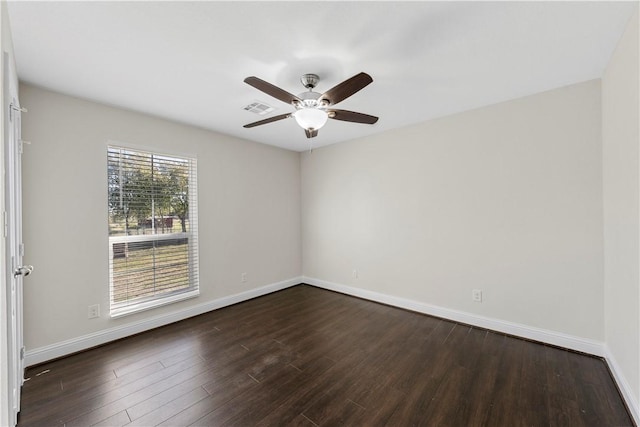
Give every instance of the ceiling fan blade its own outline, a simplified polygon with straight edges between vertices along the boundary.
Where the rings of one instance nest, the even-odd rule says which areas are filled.
[[[253,76],[245,78],[244,82],[269,95],[286,103],[291,104],[295,101],[296,102],[303,102],[299,97],[288,92],[272,84]]]
[[[319,100],[325,100],[330,106],[338,103],[349,97],[374,81],[371,76],[363,72],[362,72],[337,85],[320,96]]]
[[[373,116],[362,113],[354,112],[345,110],[334,109],[330,110],[327,110],[329,118],[336,120],[366,124],[374,124],[378,121],[378,117]]]
[[[283,114],[276,116],[275,116],[262,120],[244,125],[243,127],[246,128],[250,128],[266,124],[280,120],[291,117],[291,113],[285,113],[287,114]]]
[[[312,138],[318,135],[318,131],[314,129],[314,130],[305,129],[305,131],[307,138]]]

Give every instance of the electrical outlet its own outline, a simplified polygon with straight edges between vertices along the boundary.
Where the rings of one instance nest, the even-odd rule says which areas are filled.
[[[100,306],[97,304],[95,305],[88,306],[88,317],[89,319],[96,318],[100,317]]]
[[[358,279],[358,271],[357,269],[353,269],[352,274],[352,278],[354,279]]]
[[[473,289],[475,290],[472,290],[472,300],[475,302],[482,302],[482,290],[477,289]]]
[[[241,273],[241,282],[247,282],[247,273],[245,272],[243,273]]]

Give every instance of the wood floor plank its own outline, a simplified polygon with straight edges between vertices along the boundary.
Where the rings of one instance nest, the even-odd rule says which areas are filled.
[[[208,366],[204,364],[198,364],[169,376],[165,376],[161,379],[157,378],[149,377],[134,383],[135,387],[132,387],[128,390],[101,396],[90,404],[92,409],[80,415],[73,414],[64,420],[67,427],[90,425],[95,422],[109,417],[131,406],[144,401],[155,396],[165,390],[173,388],[190,379],[202,374],[206,374]]]
[[[121,411],[99,422],[91,424],[92,427],[110,427],[121,426],[127,424],[130,420],[128,415],[126,411]]]
[[[629,426],[633,424],[604,360],[474,327],[387,306],[304,285],[299,285],[27,369],[28,380],[24,387],[18,426],[93,425],[126,426],[250,426],[412,425],[465,426]]]
[[[138,427],[155,426],[167,420],[194,405],[209,397],[209,394],[202,388],[200,387],[182,395],[176,394],[173,399],[145,413],[137,418],[131,417],[134,420],[124,425],[128,427]],[[135,413],[136,417],[139,414]]]
[[[202,418],[236,397],[238,393],[234,390],[230,390],[228,393],[222,392],[204,398],[189,405],[184,408],[156,425],[161,426],[186,426],[196,422]]]
[[[79,411],[89,411],[86,407],[91,408],[91,402],[95,400],[99,401],[101,396],[111,392],[121,392],[129,387],[129,385],[151,375],[164,368],[158,363],[157,365],[150,365],[144,368],[119,378],[103,383],[99,383],[94,387],[74,391],[67,393],[63,391],[49,396],[49,399],[43,399],[36,404],[32,405],[26,403],[22,406],[20,416],[20,422],[28,423],[37,422],[44,420],[49,420],[49,422],[64,423],[65,418],[71,414],[75,414]]]
[[[500,360],[502,368],[496,374],[490,409],[487,418],[487,422],[491,425],[506,425],[510,422],[514,422],[518,425],[523,425],[523,419],[522,417],[523,407],[526,403],[526,396],[522,396],[520,393],[524,346],[525,341],[512,339],[514,340],[507,340],[503,348]]]
[[[301,374],[295,369],[289,367],[282,370],[277,377],[272,377],[250,389],[244,390],[231,399],[216,407],[210,406],[204,408],[203,413],[199,418],[190,422],[185,422],[184,417],[176,418],[180,421],[178,425],[208,426],[216,426],[233,425],[240,426],[257,424],[273,407],[281,404],[280,400],[286,399],[288,393],[294,388],[294,384]],[[177,425],[172,423],[177,420],[171,419],[167,425]]]
[[[134,421],[155,410],[187,394],[191,395],[195,390],[197,398],[201,393],[203,398],[209,395],[202,385],[209,377],[203,374],[203,378],[196,377],[193,381],[185,381],[158,393],[153,395],[146,399],[138,402],[127,399],[125,406],[130,419]]]
[[[391,388],[384,390],[384,397],[377,401],[375,406],[367,408],[367,412],[363,417],[363,421],[361,425],[372,426],[390,426],[394,425],[391,420],[393,416],[403,405],[406,401],[407,397],[406,393]]]
[[[347,376],[346,372],[350,372],[355,360],[360,360],[364,357],[361,353],[350,359],[337,362],[327,359],[317,359],[309,364],[301,364],[306,368],[300,371],[299,381],[295,385],[295,392],[291,393],[290,396],[277,407],[272,407],[269,413],[256,424],[262,426],[281,425],[285,425],[298,419],[300,414],[302,414],[315,403],[317,397],[326,394],[336,384],[341,382]],[[307,420],[312,420],[305,416]]]

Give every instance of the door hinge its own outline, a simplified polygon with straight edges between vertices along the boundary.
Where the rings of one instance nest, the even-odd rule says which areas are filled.
[[[25,356],[25,347],[23,346],[20,350],[20,360],[24,360]]]
[[[20,107],[12,102],[10,104],[10,109],[14,111],[19,111],[23,113],[29,112],[28,111],[28,109],[24,107]]]
[[[24,150],[24,145],[30,145],[31,143],[31,142],[26,140],[20,139],[18,142],[18,148],[19,154],[23,154]]]
[[[24,243],[20,243],[19,246],[19,254],[20,256],[24,256],[25,254],[25,247]]]

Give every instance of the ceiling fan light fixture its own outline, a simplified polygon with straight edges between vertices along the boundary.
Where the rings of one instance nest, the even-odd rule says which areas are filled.
[[[328,119],[328,113],[323,110],[315,108],[303,108],[296,111],[293,115],[299,125],[304,129],[310,129],[317,130],[323,127],[326,123]]]

